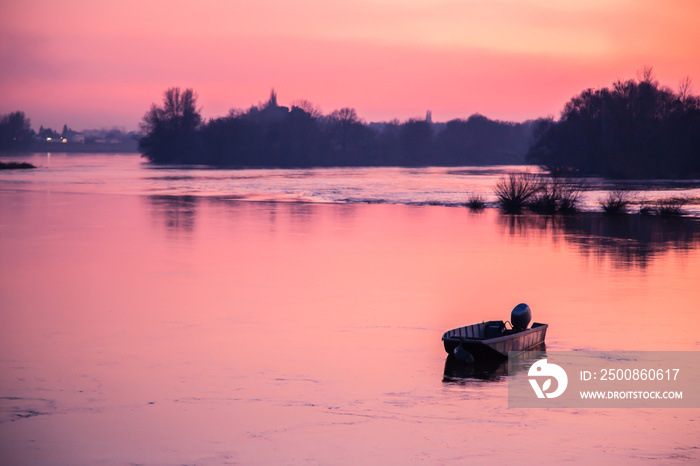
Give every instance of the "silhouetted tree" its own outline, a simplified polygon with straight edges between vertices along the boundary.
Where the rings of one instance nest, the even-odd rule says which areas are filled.
[[[336,146],[341,152],[345,153],[351,141],[351,138],[355,129],[361,124],[355,110],[351,108],[343,108],[332,112],[329,116],[329,124],[331,133]]]
[[[376,161],[378,165],[387,166],[398,166],[405,165],[405,160],[400,150],[399,136],[400,132],[400,124],[399,120],[395,119],[381,125],[376,138]]]
[[[301,166],[305,167],[324,164],[321,157],[322,147],[322,133],[317,120],[311,113],[294,105],[291,110],[278,125],[279,138],[282,148],[282,154],[280,166]]]
[[[571,99],[565,106],[559,121],[543,121],[536,124],[535,141],[528,152],[527,159],[542,166],[554,174],[563,172],[599,175],[616,178],[671,178],[689,176],[700,173],[700,150],[697,136],[700,132],[697,100],[686,91],[676,95],[669,89],[660,87],[653,77],[651,68],[644,68],[640,73],[640,80],[616,81],[611,89],[605,88],[596,90],[588,89]]]
[[[512,123],[491,120],[482,115],[474,114],[466,120],[457,119],[447,122],[443,131],[437,135],[436,146],[443,162],[448,165],[523,164],[525,154],[529,146],[532,127],[531,123]]]
[[[0,150],[23,150],[28,148],[31,144],[34,132],[31,129],[30,120],[25,116],[24,112],[19,111],[0,116]]]
[[[266,162],[262,158],[261,149],[264,145],[265,141],[263,129],[260,125],[249,119],[233,114],[228,116],[211,120],[203,126],[201,131],[206,163],[217,165],[250,166],[265,166]]]
[[[424,120],[415,120],[411,119],[401,125],[399,132],[399,143],[406,164],[414,166],[421,166],[430,165],[430,163],[433,147],[433,138],[431,125]]]
[[[317,120],[322,119],[323,115],[319,107],[318,107],[311,102],[305,99],[301,99],[292,103],[293,107],[296,107],[304,111],[310,115],[312,119]]]
[[[42,124],[39,130],[38,135],[40,139],[45,140],[49,138],[59,138],[60,136],[57,132],[50,128],[44,128]]]
[[[139,148],[143,156],[154,162],[183,163],[202,163],[201,159],[198,130],[201,123],[200,111],[197,107],[197,96],[192,89],[186,89],[183,93],[178,86],[165,90],[162,106],[152,105],[151,109],[144,115],[140,128],[145,135],[139,142]]]
[[[343,108],[333,112],[328,116],[326,129],[329,140],[330,150],[329,159],[325,165],[348,165],[355,166],[368,164],[369,152],[374,134],[359,118],[355,110],[351,108]]]

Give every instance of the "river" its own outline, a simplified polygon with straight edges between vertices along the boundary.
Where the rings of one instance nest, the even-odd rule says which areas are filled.
[[[528,302],[535,321],[548,323],[547,351],[699,350],[700,225],[697,218],[663,218],[635,215],[611,218],[591,211],[568,217],[505,216],[492,207],[476,213],[459,206],[473,192],[489,198],[493,184],[509,167],[438,169],[221,170],[185,167],[156,168],[131,155],[36,155],[24,158],[40,166],[38,170],[0,173],[0,456],[2,464],[413,464],[517,463],[684,464],[700,462],[698,409],[508,409],[508,374],[449,376],[440,336],[450,328],[491,319],[507,320],[514,305]]]

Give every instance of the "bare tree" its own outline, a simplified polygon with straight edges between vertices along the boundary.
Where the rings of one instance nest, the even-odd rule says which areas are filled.
[[[678,95],[680,100],[684,105],[687,100],[692,94],[692,81],[690,77],[686,76],[684,80],[680,82],[679,87]]]
[[[202,121],[200,111],[196,103],[198,96],[192,89],[186,89],[183,93],[178,86],[167,89],[164,93],[162,108],[153,103],[151,108],[144,116],[142,121],[139,126],[142,131],[147,134],[155,131],[163,127],[171,130],[192,131],[197,129]]]
[[[356,113],[355,109],[346,107],[335,111],[330,114],[330,119],[333,121],[338,123],[343,126],[348,126],[360,122],[360,120]]]
[[[299,108],[304,111],[310,114],[313,119],[320,119],[323,115],[321,109],[308,100],[304,99],[300,99],[292,103],[293,106]]]
[[[658,83],[655,79],[653,72],[653,67],[646,65],[642,67],[642,69],[637,71],[637,78],[640,83],[645,83],[653,85],[658,85]]]
[[[179,162],[192,159],[196,152],[197,140],[197,132],[202,122],[200,110],[197,106],[197,94],[191,89],[182,90],[178,87],[171,87],[164,92],[162,106],[153,105],[144,116],[139,126],[145,135],[139,142],[139,147],[144,157],[155,162]]]

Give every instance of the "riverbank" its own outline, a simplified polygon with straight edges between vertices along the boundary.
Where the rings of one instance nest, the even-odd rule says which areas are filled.
[[[32,141],[30,146],[26,149],[20,152],[14,152],[21,155],[35,153],[129,153],[138,154],[138,142],[133,140],[126,140],[126,141],[111,143],[85,143],[50,141]]]

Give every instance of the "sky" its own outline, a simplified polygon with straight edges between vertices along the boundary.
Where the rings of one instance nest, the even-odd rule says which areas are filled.
[[[204,118],[215,117],[265,101],[274,87],[282,106],[305,98],[327,113],[342,107],[353,107],[364,121],[421,118],[431,109],[433,121],[446,121],[479,113],[494,119],[521,121],[546,116],[558,117],[566,101],[586,88],[604,87],[619,79],[635,78],[642,67],[651,65],[659,82],[675,90],[686,76],[695,80],[694,94],[700,93],[700,2],[694,0],[302,0],[289,1],[271,0],[0,0],[0,113],[23,110],[37,130],[40,124],[60,130],[64,123],[74,129],[121,127],[133,131],[151,104],[160,102],[164,90],[173,85],[196,90]]]

